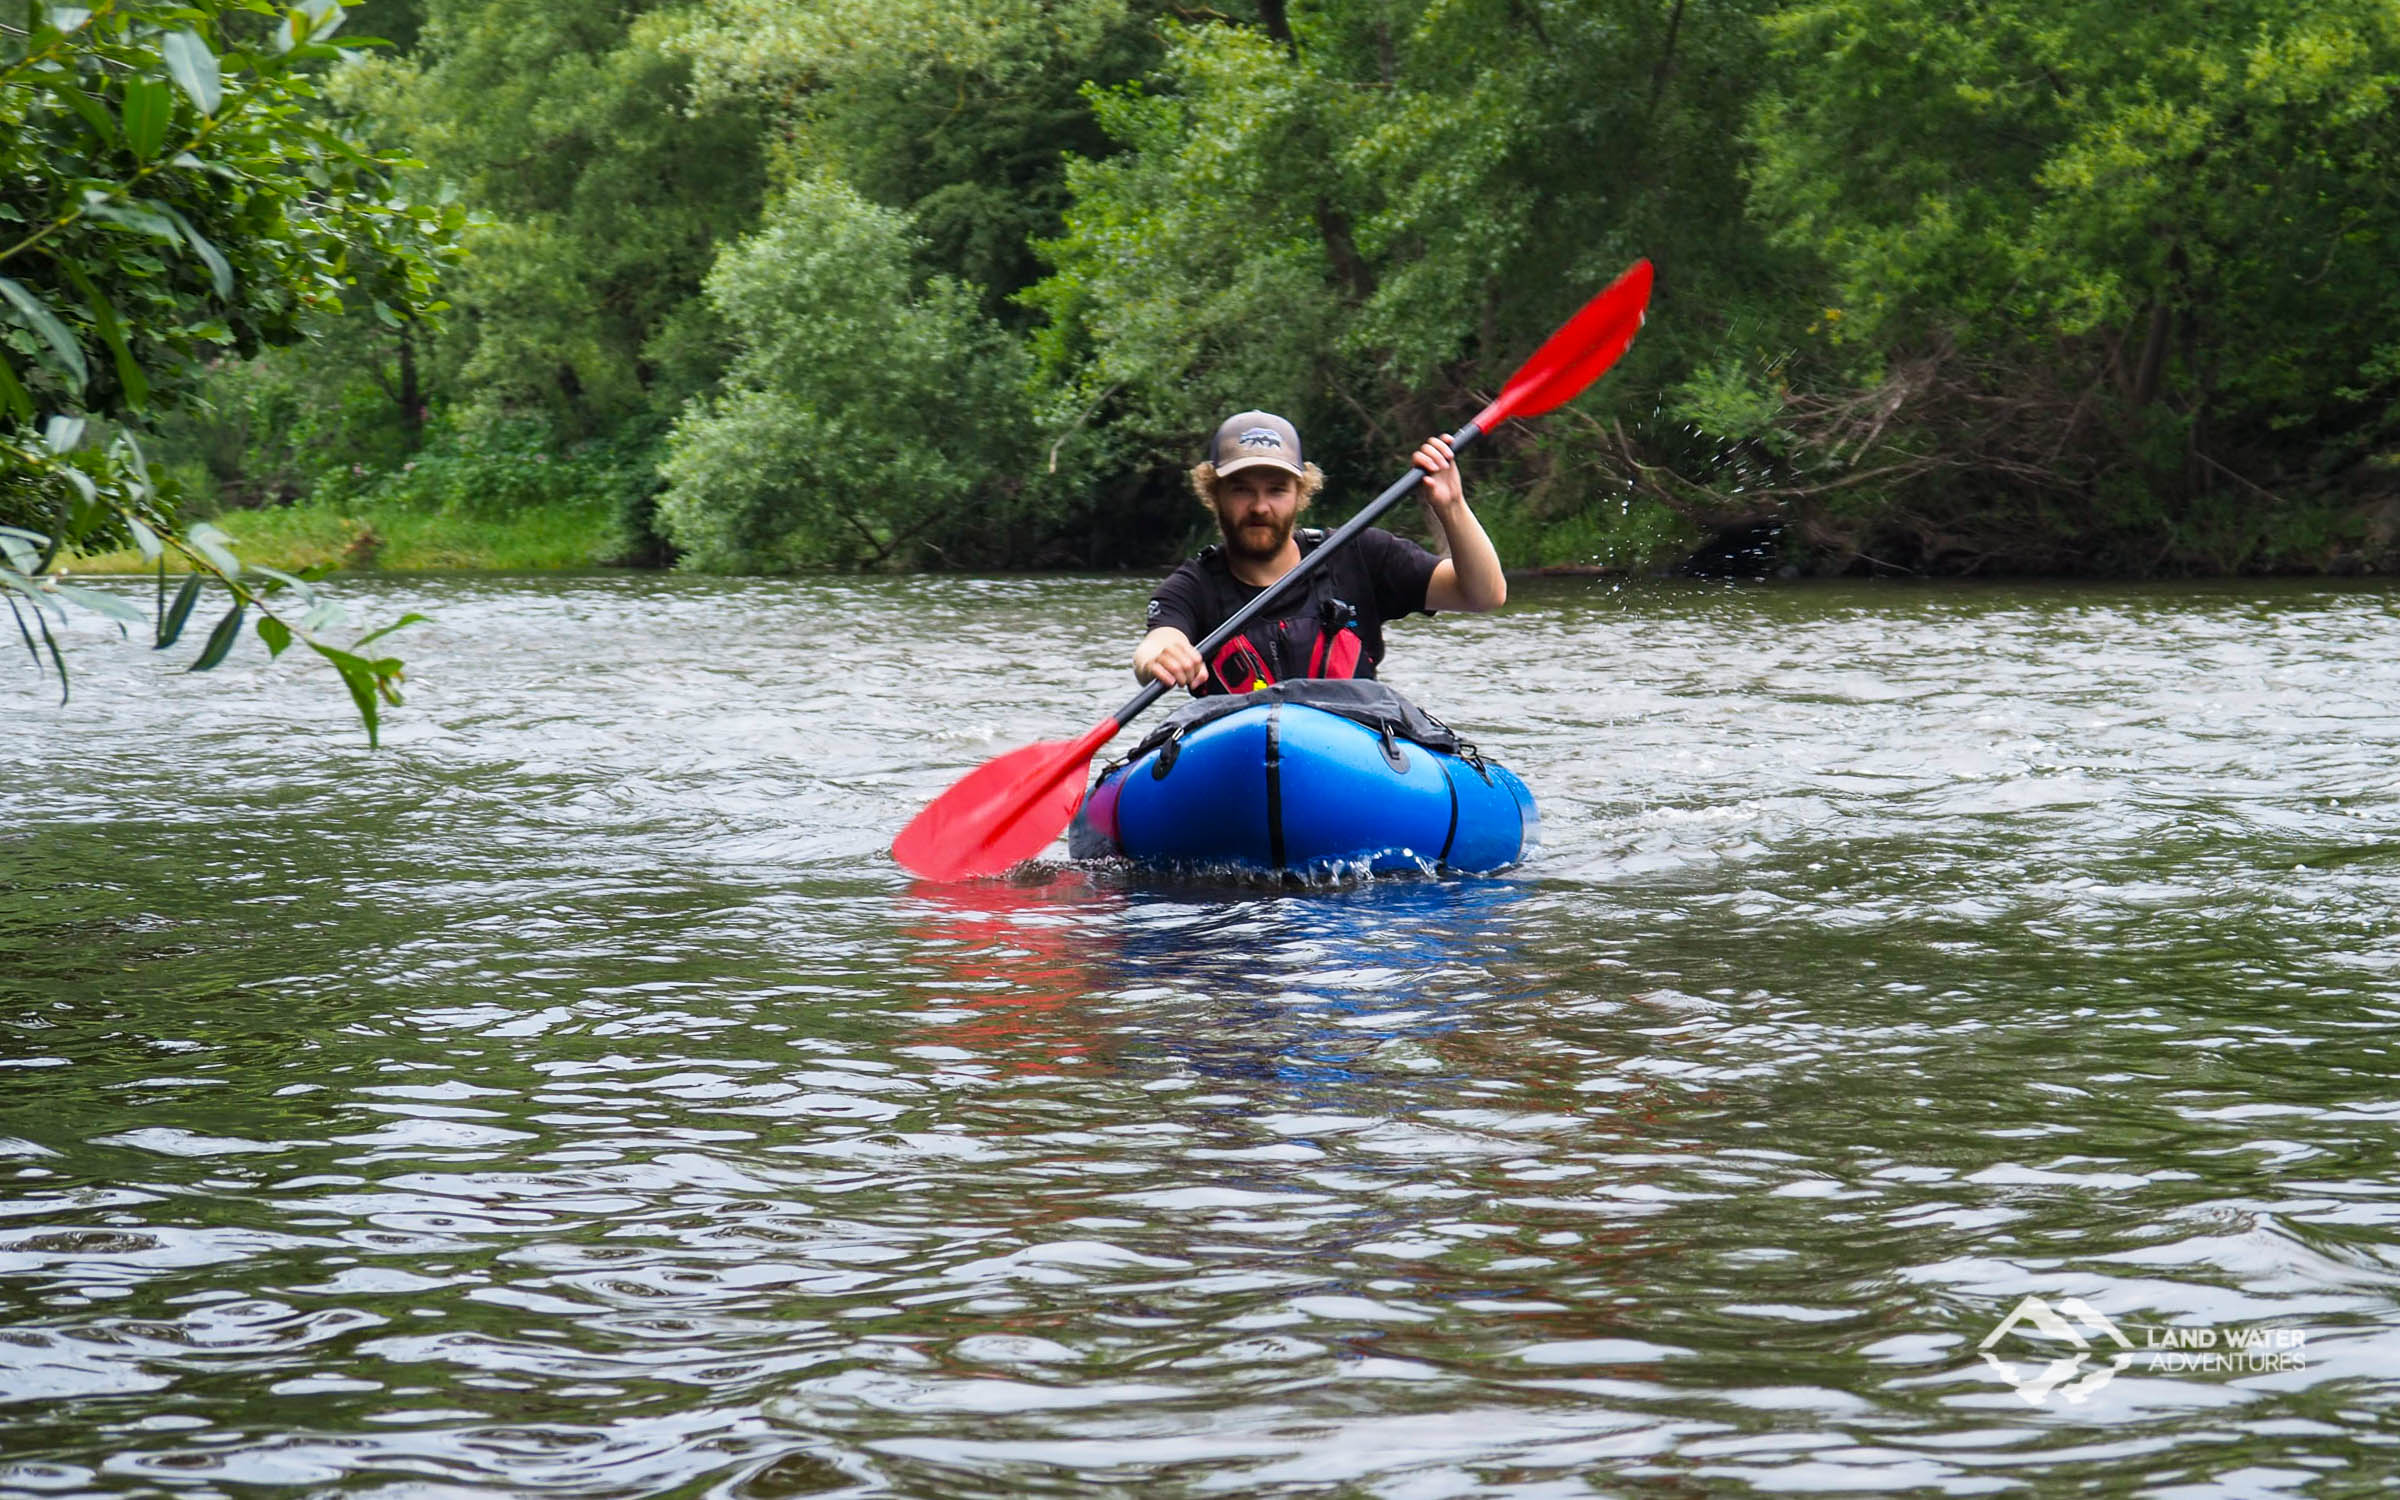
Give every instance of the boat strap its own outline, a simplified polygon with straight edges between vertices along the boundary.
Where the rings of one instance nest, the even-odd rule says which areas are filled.
[[[1222,717],[1254,707],[1289,704],[1313,708],[1348,718],[1377,732],[1387,744],[1387,756],[1396,753],[1395,740],[1405,740],[1466,761],[1488,784],[1491,775],[1477,749],[1443,722],[1385,684],[1371,679],[1296,679],[1242,694],[1219,694],[1196,699],[1175,711],[1122,758],[1105,769],[1103,775],[1165,746],[1162,762],[1174,754],[1182,735]]]
[[[1450,766],[1441,765],[1449,802],[1448,822],[1441,851],[1436,863],[1446,865],[1455,842],[1460,813],[1460,803],[1457,784]],[[1483,769],[1478,765],[1479,772]]]

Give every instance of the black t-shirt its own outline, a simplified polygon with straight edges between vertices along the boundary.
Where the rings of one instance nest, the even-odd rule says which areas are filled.
[[[1335,599],[1353,607],[1364,651],[1354,676],[1371,679],[1384,653],[1383,622],[1426,610],[1426,592],[1439,558],[1415,542],[1369,526],[1311,576],[1241,632],[1258,646],[1279,681],[1308,676],[1307,663],[1291,643],[1293,631],[1314,624],[1323,601]],[[1175,627],[1196,645],[1262,592],[1232,576],[1221,546],[1213,545],[1177,569],[1159,587],[1147,607],[1148,628]],[[1303,556],[1313,553],[1327,533],[1306,528],[1294,533]],[[1200,691],[1204,694],[1222,690],[1213,677]]]

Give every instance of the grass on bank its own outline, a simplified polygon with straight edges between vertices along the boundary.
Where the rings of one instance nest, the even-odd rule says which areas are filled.
[[[508,508],[486,505],[469,509],[451,496],[321,495],[294,505],[200,513],[228,534],[242,560],[291,572],[322,566],[348,571],[544,571],[615,565],[629,553],[627,509],[622,498],[603,489],[556,498],[527,496]],[[1703,530],[1660,508],[1537,500],[1495,486],[1475,496],[1477,513],[1511,572],[1559,571],[1652,572],[1671,566],[1708,540]],[[128,548],[71,557],[69,568],[83,574],[146,574],[153,571],[136,550]],[[1414,515],[1397,518],[1407,528]]]
[[[602,497],[588,501],[545,504],[490,518],[394,507],[310,505],[224,512],[211,519],[233,539],[235,552],[245,561],[291,571],[324,564],[348,570],[430,571],[447,570],[549,570],[600,566],[623,548],[613,500]],[[153,569],[131,548],[74,558],[71,569],[85,574],[148,573]]]

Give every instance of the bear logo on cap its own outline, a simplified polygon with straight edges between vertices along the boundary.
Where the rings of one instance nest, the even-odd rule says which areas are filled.
[[[1301,462],[1302,442],[1296,429],[1285,419],[1267,411],[1252,410],[1234,413],[1219,425],[1210,441],[1207,460],[1215,465],[1220,477],[1261,465],[1277,467],[1298,476],[1304,473]]]

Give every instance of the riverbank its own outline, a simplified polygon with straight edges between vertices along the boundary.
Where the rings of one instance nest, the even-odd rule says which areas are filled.
[[[404,572],[574,570],[623,563],[641,548],[629,538],[621,502],[603,493],[588,499],[548,501],[493,515],[464,513],[449,506],[373,500],[230,509],[205,518],[232,537],[237,555],[249,562],[293,572],[313,567]],[[1641,518],[1647,525],[1543,520],[1506,496],[1495,496],[1482,515],[1503,557],[1518,560],[1510,575],[1675,573],[1681,560],[1708,554],[1708,535],[1661,513]],[[71,569],[82,574],[148,574],[154,567],[131,547],[75,556]],[[1151,569],[1162,574],[1173,564],[1162,560]],[[1338,514],[1316,524],[1338,525]]]
[[[2304,524],[2272,529],[2258,520],[2244,536],[2209,539],[2178,531],[2146,550],[2090,527],[2073,535],[2088,546],[2078,549],[2035,526],[2020,527],[2017,550],[1974,550],[1899,529],[1845,530],[1818,516],[1768,513],[1704,525],[1655,506],[1618,517],[1599,513],[1547,518],[1504,493],[1477,508],[1513,579],[1553,576],[1679,576],[1751,580],[1880,576],[1939,578],[2108,579],[2391,576],[2400,573],[2400,500],[2318,508]],[[229,510],[208,519],[232,537],[245,561],[290,571],[326,566],[348,571],[552,571],[622,564],[642,549],[630,539],[621,501],[603,495],[523,506],[500,515],[468,514],[447,506],[373,500]],[[84,574],[146,574],[152,567],[129,548],[75,557],[69,566]]]
[[[446,512],[382,506],[333,507],[299,506],[226,511],[211,520],[233,539],[235,551],[244,561],[294,572],[323,565],[345,570],[438,571],[535,571],[585,568],[613,561],[624,549],[611,500],[602,497],[591,501],[530,507],[500,518],[462,516]],[[76,557],[71,569],[84,574],[145,574],[153,569],[136,550],[126,549]]]

